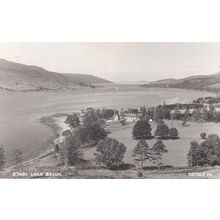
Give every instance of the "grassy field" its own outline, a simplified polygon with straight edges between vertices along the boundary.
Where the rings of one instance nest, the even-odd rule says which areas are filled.
[[[203,140],[200,137],[200,133],[203,132],[210,134],[214,133],[220,135],[220,123],[201,123],[187,122],[187,125],[183,127],[181,124],[181,121],[175,121],[165,121],[169,128],[174,127],[178,128],[180,139],[174,140],[163,140],[163,142],[167,148],[168,152],[169,153],[165,154],[162,161],[164,165],[169,165],[175,167],[183,167],[187,166],[187,154],[190,146],[190,142],[194,140],[200,142]],[[127,125],[123,126],[119,123],[112,126],[112,133],[108,136],[118,140],[119,142],[124,143],[127,149],[124,160],[125,163],[133,164],[134,162],[132,155],[132,151],[138,142],[132,138],[132,129],[134,124]],[[84,157],[87,159],[93,159],[94,157],[95,147],[88,149],[84,149]],[[151,148],[158,139],[147,140],[148,144]],[[157,124],[153,123],[151,124],[152,130],[152,134],[153,134]],[[149,166],[153,166],[149,161],[144,165]]]
[[[163,141],[169,151],[163,158],[164,168],[160,170],[153,168],[151,163],[146,163],[144,169],[142,178],[152,179],[175,179],[216,178],[220,178],[220,166],[212,167],[195,167],[191,168],[187,167],[187,154],[191,141],[195,140],[201,143],[200,133],[205,132],[208,134],[215,133],[220,135],[220,124],[214,123],[203,123],[203,124],[188,122],[186,126],[182,126],[180,121],[165,121],[169,128],[176,127],[179,132],[180,139],[174,140],[165,140]],[[3,172],[0,172],[0,177],[3,178],[115,178],[119,179],[124,178],[137,178],[137,170],[134,166],[126,170],[115,170],[115,171],[102,168],[97,166],[93,160],[96,147],[84,148],[83,151],[85,159],[90,160],[87,165],[76,167],[67,167],[58,165],[55,155],[53,151],[49,151],[37,157],[25,162],[20,165],[20,168],[16,167],[10,167]],[[132,155],[132,151],[137,144],[137,140],[133,140],[132,133],[133,123],[123,126],[119,123],[115,123],[111,128],[112,132],[109,136],[116,139],[125,144],[127,148],[124,160],[125,163],[134,164],[134,161]],[[13,172],[18,170],[29,173],[27,177],[16,177],[12,176]],[[34,177],[30,176],[32,172],[43,173],[43,176]],[[153,139],[151,140],[147,140],[148,145],[151,147],[158,139]],[[46,172],[61,174],[58,176],[46,176]],[[156,127],[156,123],[151,123],[152,133],[153,133]]]

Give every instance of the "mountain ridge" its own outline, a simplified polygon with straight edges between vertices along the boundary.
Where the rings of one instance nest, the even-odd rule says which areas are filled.
[[[38,66],[21,64],[3,59],[0,58],[0,88],[4,89],[5,88],[9,90],[50,90],[70,89],[74,89],[78,87],[86,86],[90,87],[93,84],[106,83],[110,83],[110,81],[91,75],[87,74],[81,74],[61,73],[50,71]]]
[[[216,72],[218,73],[207,75],[199,75],[191,76],[183,78],[177,79],[173,78],[169,78],[156,81],[148,83],[149,84],[144,84],[141,86],[148,87],[157,87],[174,88],[189,89],[200,90],[204,90],[212,92],[220,92],[220,72]]]

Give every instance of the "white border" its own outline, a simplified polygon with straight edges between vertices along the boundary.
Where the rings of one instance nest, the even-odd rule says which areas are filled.
[[[9,42],[55,42],[59,41],[84,42],[128,42],[132,41],[155,42],[214,42],[220,39],[219,23],[220,19],[219,6],[219,1],[203,1],[187,0],[183,1],[173,0],[134,1],[128,0],[124,1],[116,0],[107,1],[103,0],[85,0],[75,1],[71,0],[53,1],[40,0],[36,1],[28,0],[9,0],[0,2],[0,41]],[[0,215],[3,220],[12,219],[70,219],[138,219],[213,219],[218,217],[219,203],[219,181],[211,180],[82,180],[0,180],[1,184],[0,191]]]

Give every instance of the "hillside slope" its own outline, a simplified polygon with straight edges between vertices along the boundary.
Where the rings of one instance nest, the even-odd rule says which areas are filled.
[[[185,78],[179,79],[166,79],[149,83],[150,84],[145,84],[142,86],[147,87],[157,87],[176,88],[189,89],[204,90],[216,92],[220,92],[220,72],[217,72],[219,73],[208,75],[203,75],[193,76]]]
[[[50,90],[69,89],[73,89],[83,85],[86,86],[87,84],[106,83],[110,81],[108,81],[91,75],[77,74],[63,74],[46,70],[40,67],[28,65],[21,64],[1,59],[0,58],[0,85],[1,89],[14,90]]]

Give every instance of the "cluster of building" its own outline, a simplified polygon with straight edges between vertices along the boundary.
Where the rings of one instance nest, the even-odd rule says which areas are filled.
[[[189,117],[192,116],[195,111],[199,112],[208,111],[212,108],[213,108],[215,112],[220,112],[220,103],[213,103],[211,104],[202,100],[203,102],[184,104],[179,103],[171,104],[165,104],[161,106],[164,109],[169,110],[171,120],[177,113],[180,117],[182,116],[183,117],[187,114]],[[108,126],[115,123],[121,122],[130,123],[138,121],[140,119],[141,115],[140,111],[136,109],[128,109],[126,110],[116,111],[111,119],[105,121],[106,125]],[[79,120],[82,121],[86,112],[85,110],[81,110],[78,114]],[[153,108],[148,108],[148,110],[151,110],[155,108]],[[149,121],[150,123],[154,120],[150,119]]]
[[[137,122],[135,121],[139,120],[140,116],[138,113],[125,113],[121,114],[117,112],[115,112],[112,118],[112,119],[107,120],[106,123],[107,125],[111,125],[110,124],[119,122],[124,121],[129,123],[133,122]]]
[[[204,103],[202,104],[193,104],[195,105],[189,104],[185,104],[182,106],[181,107],[177,106],[173,109],[170,110],[171,120],[174,116],[174,115],[178,113],[181,116],[185,116],[187,114],[188,116],[192,116],[192,114],[196,111],[198,111],[202,113],[205,111],[209,111],[211,108],[211,107],[213,108],[215,112],[220,112],[220,103],[208,104],[209,103]]]

